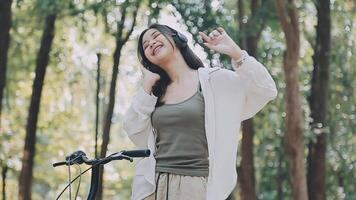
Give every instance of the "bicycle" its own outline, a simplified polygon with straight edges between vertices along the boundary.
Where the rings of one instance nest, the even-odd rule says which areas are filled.
[[[114,153],[104,158],[98,159],[88,159],[83,151],[75,151],[70,155],[66,157],[66,161],[64,161],[53,163],[53,167],[59,167],[57,166],[67,165],[69,170],[69,182],[67,185],[57,197],[56,200],[58,200],[68,187],[70,192],[71,190],[71,184],[79,178],[79,181],[75,197],[76,200],[78,193],[80,185],[81,176],[85,173],[91,169],[91,177],[90,190],[88,195],[87,200],[95,200],[96,193],[98,188],[99,174],[100,165],[104,165],[114,160],[124,160],[122,159],[128,160],[133,163],[133,157],[147,157],[151,154],[149,149],[145,149],[143,150],[138,150],[122,151]],[[79,175],[78,175],[72,180],[70,180],[70,166],[76,164],[80,165],[84,163],[91,166],[87,169],[82,172],[80,171]],[[68,193],[71,200],[71,192]]]

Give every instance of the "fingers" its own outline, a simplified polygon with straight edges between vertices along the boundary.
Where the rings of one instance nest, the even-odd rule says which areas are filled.
[[[217,29],[220,33],[221,34],[225,34],[226,33],[224,29],[222,27],[218,27]]]
[[[204,45],[210,49],[215,50],[215,45],[219,40],[220,42],[221,36],[226,34],[225,30],[221,27],[217,27],[219,28],[215,29],[207,35],[203,32],[199,31],[199,33],[202,37],[205,40]]]
[[[206,42],[211,42],[211,38],[204,33],[199,31],[199,33]]]
[[[204,33],[199,31],[199,35],[203,38],[205,42],[203,43],[206,47],[211,48],[210,42],[211,43],[212,42],[211,38]]]
[[[214,46],[212,44],[208,43],[204,43],[204,45],[210,49],[214,50]]]
[[[199,30],[199,33],[203,38],[206,42],[210,43],[211,42],[217,37],[226,33],[224,29],[222,27],[218,27],[218,28],[214,30],[208,35],[207,36],[204,32],[200,32]]]
[[[220,35],[220,32],[216,31],[218,30],[213,30],[209,35],[210,37],[214,37]]]

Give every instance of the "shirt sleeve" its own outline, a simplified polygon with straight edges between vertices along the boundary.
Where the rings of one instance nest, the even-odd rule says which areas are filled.
[[[134,97],[130,106],[126,112],[124,116],[123,123],[123,128],[130,139],[137,147],[142,148],[148,148],[147,142],[149,135],[153,130],[151,122],[151,118],[150,116],[154,109],[157,101],[158,97],[153,95],[149,95],[141,86],[138,92]]]
[[[231,63],[233,68],[235,72],[241,80],[243,84],[244,90],[243,98],[244,98],[242,107],[243,109],[241,119],[241,121],[248,119],[252,117],[257,113],[270,101],[276,98],[277,94],[277,90],[276,85],[273,79],[267,70],[264,65],[259,62],[253,57],[248,55],[249,54],[245,51],[247,57],[243,63],[239,67],[237,64],[238,60],[231,59]]]

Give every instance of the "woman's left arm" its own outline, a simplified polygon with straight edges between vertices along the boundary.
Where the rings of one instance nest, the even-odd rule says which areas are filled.
[[[248,119],[252,117],[259,111],[270,101],[276,98],[277,94],[277,91],[275,83],[269,72],[267,70],[264,65],[259,62],[253,57],[249,56],[247,52],[243,50],[241,54],[240,58],[236,59],[233,57],[231,57],[231,62],[232,66],[236,73],[245,85],[244,86],[244,104],[241,119],[244,120]]]
[[[205,41],[204,45],[211,49],[220,53],[226,54],[231,57],[231,63],[236,73],[241,80],[239,82],[245,84],[242,86],[244,89],[243,95],[244,101],[243,110],[242,112],[241,121],[248,119],[252,117],[266,105],[269,101],[274,99],[277,95],[277,91],[275,83],[271,76],[265,67],[253,57],[248,55],[246,51],[240,49],[240,48],[231,38],[225,31],[221,26],[211,32],[208,37],[203,31],[198,33],[203,37]]]

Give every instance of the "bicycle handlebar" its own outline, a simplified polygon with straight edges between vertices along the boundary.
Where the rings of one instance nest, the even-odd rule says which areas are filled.
[[[80,164],[84,163],[92,166],[82,172],[72,180],[70,180],[66,187],[62,191],[58,196],[57,199],[59,199],[63,193],[69,186],[70,189],[71,184],[79,177],[86,172],[91,169],[92,173],[90,188],[89,194],[88,196],[88,200],[92,200],[95,199],[98,187],[99,175],[99,166],[107,163],[113,160],[120,160],[125,159],[131,162],[133,161],[133,157],[146,157],[150,156],[150,149],[146,149],[142,150],[137,150],[121,151],[110,155],[104,158],[98,159],[88,159],[83,151],[75,151],[70,155],[66,157],[66,161],[64,161],[53,163],[53,167],[62,166],[60,165],[65,165],[69,166],[75,164]],[[78,188],[79,190],[79,185]]]
[[[148,157],[150,154],[150,150],[148,149],[144,150],[136,150],[124,151],[120,152],[124,155],[131,157]]]
[[[83,151],[76,151],[74,152],[70,155],[66,157],[66,161],[57,162],[53,163],[53,167],[55,167],[65,165],[81,164],[84,163],[88,165],[93,165],[99,162],[101,163],[99,164],[105,164],[113,160],[120,160],[124,159],[128,160],[132,162],[134,157],[147,157],[151,154],[149,149],[145,149],[143,150],[132,150],[122,151],[115,153],[112,154],[104,158],[100,159],[88,159]]]

